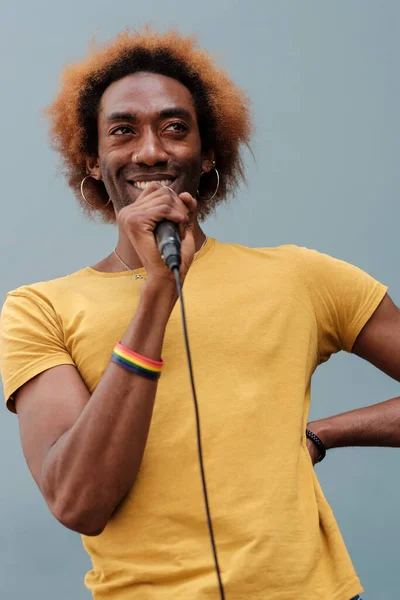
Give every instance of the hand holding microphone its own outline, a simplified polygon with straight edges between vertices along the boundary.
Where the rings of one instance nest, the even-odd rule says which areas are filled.
[[[135,202],[119,211],[117,218],[136,251],[147,273],[147,281],[156,281],[160,284],[166,280],[171,281],[175,284],[175,279],[171,269],[175,266],[179,267],[180,279],[183,281],[192,262],[195,254],[194,230],[194,219],[197,202],[187,191],[178,195],[170,188],[154,181],[143,191]],[[165,265],[161,257],[161,253],[164,257]]]

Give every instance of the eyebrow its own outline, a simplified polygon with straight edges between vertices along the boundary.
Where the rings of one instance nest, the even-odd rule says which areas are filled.
[[[184,118],[191,121],[192,117],[190,111],[182,107],[172,107],[161,110],[158,114],[158,119],[165,119],[169,118],[178,117]],[[133,122],[138,122],[138,117],[136,113],[122,111],[120,112],[114,112],[109,115],[106,120],[110,122],[123,120]]]

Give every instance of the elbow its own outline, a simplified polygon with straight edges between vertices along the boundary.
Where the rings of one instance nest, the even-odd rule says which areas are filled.
[[[49,481],[42,481],[40,487],[49,509],[58,522],[67,528],[82,535],[94,537],[100,535],[104,530],[108,522],[112,516],[112,510],[110,506],[110,499],[107,493],[103,490],[95,489],[86,489],[81,485],[72,487],[67,485],[65,481],[58,483],[58,485],[49,485]]]
[[[79,527],[73,530],[77,532],[80,534],[85,536],[92,537],[99,536],[104,530],[105,526],[97,529],[90,529],[85,527],[81,527],[77,526]]]
[[[82,535],[94,537],[100,535],[104,530],[107,524],[108,519],[106,519],[101,511],[97,507],[79,506],[79,501],[74,502],[56,502],[48,504],[51,512],[56,519],[65,527]]]
[[[105,525],[98,525],[85,522],[81,521],[75,521],[71,523],[67,522],[63,522],[62,524],[73,531],[85,536],[92,537],[98,536],[105,530]]]
[[[104,531],[106,524],[104,521],[94,518],[92,514],[88,515],[86,512],[73,514],[64,513],[56,510],[52,510],[52,513],[59,522],[65,527],[82,535],[94,537],[99,535]]]

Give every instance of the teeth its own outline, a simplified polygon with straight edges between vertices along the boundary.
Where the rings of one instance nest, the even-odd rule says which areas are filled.
[[[169,186],[172,184],[173,180],[167,179],[169,180],[163,180],[143,181],[137,181],[133,182],[135,187],[136,187],[143,190],[146,189],[149,185],[155,181],[160,184],[165,186]]]

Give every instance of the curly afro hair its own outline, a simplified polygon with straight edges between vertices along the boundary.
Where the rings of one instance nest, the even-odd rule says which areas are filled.
[[[198,200],[198,217],[201,221],[212,212],[218,204],[228,196],[245,177],[240,151],[243,144],[248,146],[252,129],[247,96],[230,80],[224,71],[214,66],[208,53],[197,48],[195,38],[184,37],[174,30],[161,34],[147,27],[140,31],[124,31],[106,45],[94,45],[88,57],[81,62],[66,66],[62,74],[61,88],[55,100],[45,111],[50,120],[50,138],[52,145],[61,155],[68,183],[88,216],[99,215],[104,222],[115,222],[115,214],[111,203],[104,209],[108,196],[103,185],[100,181],[101,189],[96,188],[96,204],[99,208],[90,208],[83,200],[80,191],[81,180],[87,175],[86,160],[88,156],[97,156],[97,114],[102,95],[110,84],[130,74],[140,71],[152,72],[172,77],[186,86],[192,94],[198,119],[202,150],[213,149],[220,178],[220,186],[213,200],[206,200],[214,194],[216,179],[213,172],[202,177]]]

